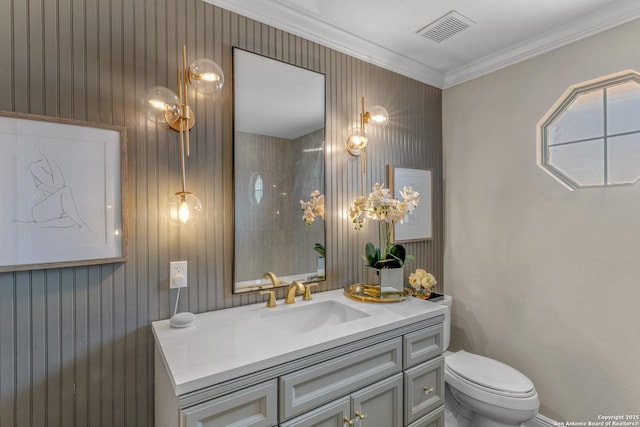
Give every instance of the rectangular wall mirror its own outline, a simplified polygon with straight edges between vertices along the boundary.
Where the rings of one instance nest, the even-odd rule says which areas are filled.
[[[318,215],[308,227],[304,220],[300,200],[309,201],[314,190],[324,196],[325,170],[325,78],[322,74],[239,49],[233,48],[234,134],[234,293],[258,290],[272,287],[272,281],[263,277],[266,272],[274,272],[284,286],[295,280],[313,282],[324,279],[324,259],[314,247],[325,244],[325,222]]]

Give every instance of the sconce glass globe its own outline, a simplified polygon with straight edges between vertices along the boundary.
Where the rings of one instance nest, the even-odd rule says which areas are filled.
[[[195,224],[198,220],[202,212],[202,206],[200,200],[193,194],[189,192],[178,192],[170,197],[167,203],[168,213],[168,218],[171,223],[182,225],[185,224]]]
[[[208,95],[218,92],[223,87],[224,81],[224,75],[220,66],[215,62],[209,59],[203,58],[194,61],[189,68],[189,80],[190,82],[198,93]]]
[[[389,116],[387,111],[384,107],[380,106],[374,106],[369,109],[368,114],[368,124],[374,128],[381,129],[387,126],[389,120]]]
[[[155,86],[147,90],[144,100],[145,108],[145,112],[147,119],[156,124],[165,123],[167,122],[172,123],[180,117],[181,111],[179,98],[175,93],[166,87],[159,86]]]
[[[366,148],[368,141],[366,130],[359,128],[354,128],[351,134],[346,141],[345,144],[347,151],[353,156],[359,156],[362,149]]]

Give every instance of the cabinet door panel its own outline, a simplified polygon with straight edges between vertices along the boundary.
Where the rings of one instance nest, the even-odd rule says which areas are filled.
[[[412,423],[444,403],[444,357],[440,356],[437,358],[405,371],[405,419],[407,424]]]
[[[356,420],[360,420],[359,427],[402,427],[403,423],[402,405],[403,399],[403,381],[402,374],[400,373],[372,385],[352,394],[352,419]]]
[[[347,395],[346,397],[330,403],[286,422],[281,424],[280,427],[343,427],[345,418],[350,420],[350,399]]]
[[[277,384],[276,379],[199,404],[182,410],[183,427],[216,427],[233,425],[235,427],[271,427],[277,424]]]
[[[420,419],[408,426],[409,427],[445,427],[445,413],[444,406],[442,406]]]

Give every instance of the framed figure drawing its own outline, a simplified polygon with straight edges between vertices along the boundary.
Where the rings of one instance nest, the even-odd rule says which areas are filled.
[[[408,220],[401,224],[398,223],[394,225],[392,233],[392,242],[407,242],[425,240],[429,240],[433,238],[433,210],[432,169],[426,168],[398,167],[399,166],[388,165],[388,180],[390,188],[395,198],[400,198],[400,191],[406,186],[410,186],[419,193],[420,200],[413,214],[409,215]]]
[[[122,188],[125,181],[123,160],[126,146],[125,128],[91,123],[15,113],[0,112],[0,225],[0,271],[7,271],[95,264],[124,261],[126,236],[123,226]]]

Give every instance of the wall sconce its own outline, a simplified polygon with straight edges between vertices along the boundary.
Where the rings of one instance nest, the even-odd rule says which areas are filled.
[[[366,128],[367,123],[371,127],[378,129],[384,128],[388,123],[388,112],[383,106],[372,106],[369,111],[365,111],[364,96],[362,96],[361,101],[362,112],[360,115],[359,126],[352,129],[350,136],[345,143],[346,149],[352,156],[356,157],[360,156],[361,172],[361,181],[362,193],[364,196],[364,176],[366,173],[366,147],[368,142],[368,138]]]
[[[366,125],[379,129],[385,128],[388,123],[388,112],[383,106],[374,106],[370,108],[370,111],[365,111],[364,96],[361,99],[362,112],[360,115],[359,126],[354,128],[353,129],[351,134],[345,143],[347,151],[353,156],[359,156],[366,147],[368,140],[366,129]]]
[[[219,65],[210,59],[198,59],[187,67],[187,47],[183,44],[182,51],[182,65],[177,71],[178,89],[178,95],[166,87],[156,86],[151,88],[146,92],[145,101],[145,112],[147,119],[156,124],[165,123],[180,134],[180,164],[182,184],[182,190],[176,193],[169,198],[167,205],[169,219],[172,223],[185,224],[197,222],[202,206],[199,199],[192,193],[186,190],[185,158],[190,155],[189,142],[189,130],[195,125],[195,119],[193,111],[188,104],[188,88],[193,87],[197,93],[206,95],[215,93],[221,89],[224,83],[224,75]]]

